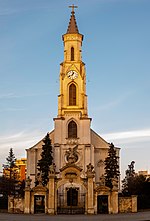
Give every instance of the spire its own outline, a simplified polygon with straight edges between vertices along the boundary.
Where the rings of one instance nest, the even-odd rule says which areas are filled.
[[[75,16],[74,8],[76,8],[78,7],[73,5],[68,7],[72,8],[72,10],[70,20],[67,31],[67,34],[78,33],[79,33],[76,21]]]

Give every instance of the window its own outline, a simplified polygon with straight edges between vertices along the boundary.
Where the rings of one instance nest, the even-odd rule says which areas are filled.
[[[71,61],[74,61],[74,47],[71,47]]]
[[[68,125],[68,138],[77,138],[77,124],[73,121],[71,121]]]
[[[76,105],[76,86],[73,84],[72,83],[69,87],[69,105],[72,106]]]

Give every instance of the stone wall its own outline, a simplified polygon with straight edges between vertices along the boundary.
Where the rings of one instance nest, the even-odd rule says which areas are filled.
[[[133,196],[129,197],[119,197],[119,202],[118,200],[119,206],[119,213],[124,213],[133,212],[137,212],[137,196]]]
[[[22,198],[15,198],[11,196],[8,198],[8,212],[11,213],[23,213],[24,211],[24,199]]]

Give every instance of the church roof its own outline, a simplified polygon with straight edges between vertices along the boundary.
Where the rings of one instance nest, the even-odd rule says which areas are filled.
[[[71,13],[71,15],[68,27],[67,32],[67,34],[79,33],[79,32],[76,21],[74,9]]]

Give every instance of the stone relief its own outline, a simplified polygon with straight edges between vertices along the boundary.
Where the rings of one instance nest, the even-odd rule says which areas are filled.
[[[104,166],[105,164],[103,160],[99,160],[97,163],[97,166],[100,167]]]
[[[72,144],[76,144],[77,146],[78,142],[78,138],[67,138],[67,144],[72,145]]]
[[[76,147],[70,148],[68,149],[65,154],[66,156],[67,162],[70,164],[76,163],[78,159],[78,155],[77,151],[78,145],[74,146]]]

